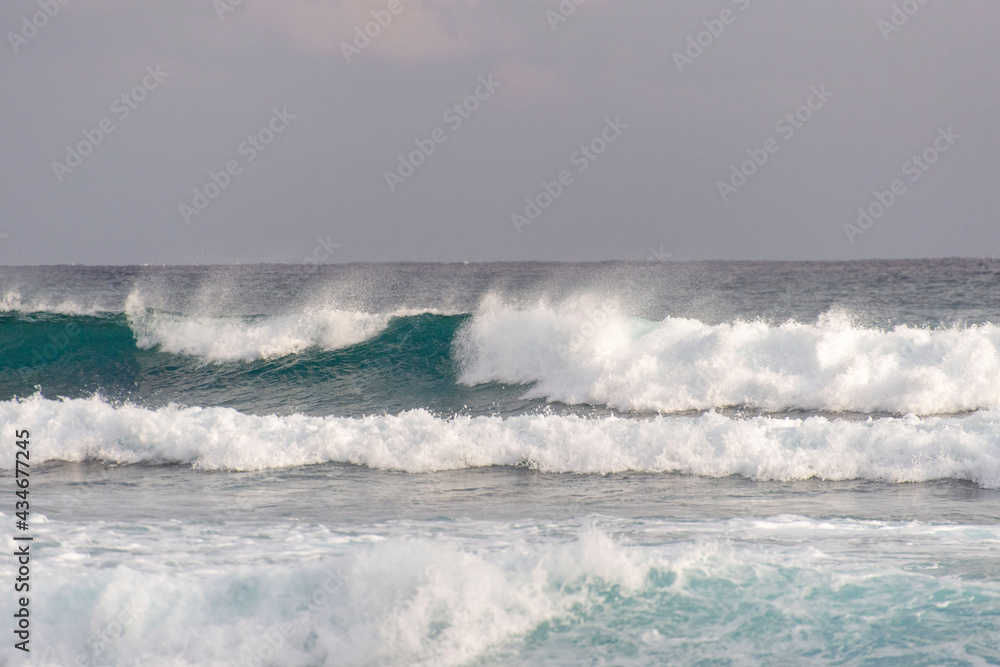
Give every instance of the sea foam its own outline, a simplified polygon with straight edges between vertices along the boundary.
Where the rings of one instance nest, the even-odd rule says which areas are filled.
[[[88,316],[100,313],[107,312],[106,308],[95,301],[89,304],[82,304],[76,300],[60,297],[45,297],[25,298],[18,290],[7,290],[0,298],[0,313],[17,313],[28,314],[49,313],[61,315],[69,315]]]
[[[170,462],[212,470],[257,470],[336,462],[414,473],[491,466],[526,466],[549,472],[604,474],[625,471],[676,473],[714,477],[740,475],[754,480],[855,479],[912,482],[947,478],[972,481],[984,487],[1000,488],[1000,428],[994,412],[983,411],[961,418],[912,416],[854,421],[816,416],[802,419],[763,417],[737,419],[710,412],[697,417],[607,418],[551,415],[528,415],[505,418],[457,416],[445,419],[421,410],[359,418],[248,415],[229,408],[167,407],[154,410],[127,404],[114,406],[99,398],[52,400],[37,397],[0,403],[0,426],[43,432],[46,436],[32,443],[32,462],[93,460],[117,463]],[[13,461],[13,439],[0,443],[0,466],[9,467]]]
[[[35,544],[46,545],[33,558],[46,579],[31,601],[46,611],[33,620],[32,665],[293,665],[632,664],[690,664],[742,656],[755,663],[803,664],[822,654],[885,652],[888,641],[906,633],[901,662],[948,663],[958,645],[963,658],[995,655],[997,583],[986,573],[998,540],[998,526],[906,524],[783,516],[766,519],[690,522],[647,520],[632,522],[601,517],[545,522],[461,521],[461,530],[441,532],[441,520],[329,527],[283,521],[279,523],[162,521],[135,525],[103,522],[37,521]],[[874,548],[888,541],[905,546],[903,552]],[[927,553],[934,553],[934,573],[927,574]],[[4,521],[3,536],[9,539],[12,522]]]
[[[490,295],[460,332],[454,348],[462,368],[460,381],[469,385],[493,382],[532,384],[526,396],[573,404],[604,405],[625,410],[674,412],[740,406],[776,411],[790,409],[931,414],[940,414],[996,407],[1000,402],[1000,328],[993,324],[933,329],[898,326],[888,331],[858,326],[844,313],[827,313],[813,323],[742,321],[712,325],[693,319],[669,317],[657,322],[627,316],[614,306],[581,299],[517,309]]]
[[[144,307],[139,299],[132,295],[127,302],[125,312],[140,349],[156,348],[169,353],[193,356],[212,362],[227,362],[274,358],[298,353],[310,347],[318,347],[330,350],[352,346],[371,338],[383,331],[393,314],[375,314],[338,309],[310,308],[295,314],[274,316],[238,317],[201,316],[163,312]]]

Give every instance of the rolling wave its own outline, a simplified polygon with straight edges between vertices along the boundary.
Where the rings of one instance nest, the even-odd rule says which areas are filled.
[[[466,384],[509,383],[532,385],[526,396],[571,404],[603,405],[622,410],[676,412],[738,406],[772,411],[797,410],[948,414],[1000,405],[1000,327],[991,324],[933,329],[898,326],[888,331],[856,326],[845,313],[827,313],[810,325],[792,321],[777,325],[759,321],[737,321],[713,326],[694,319],[668,317],[658,323],[624,315],[612,305],[582,299],[554,305],[543,302],[532,308],[512,308],[497,298],[488,298],[457,336],[456,351],[462,370],[460,381]]]
[[[195,317],[143,310],[128,312],[128,322],[135,335],[137,347],[141,349],[156,349],[173,354],[191,356],[210,362],[250,361],[276,358],[300,353],[309,348],[332,350],[352,347],[383,332],[392,314],[372,314],[339,310],[311,310],[297,315],[248,318]]]
[[[47,313],[23,315],[0,314],[0,400],[29,396],[38,391],[48,397],[87,397],[98,393],[115,400],[158,406],[173,402],[204,406],[223,405],[253,413],[302,411],[311,414],[355,414],[423,408],[453,412],[473,403],[495,404],[497,391],[463,387],[455,382],[456,374],[449,345],[464,316],[421,314],[332,318],[336,324],[361,322],[347,333],[360,338],[359,330],[370,326],[372,336],[354,344],[329,339],[340,329],[322,327],[326,313],[304,323],[272,317],[206,320],[144,310],[130,322],[127,315],[69,316]],[[240,357],[226,362],[213,355],[214,333],[243,344]],[[280,340],[296,346],[309,345],[295,354],[257,357],[273,350]],[[193,340],[183,341],[182,330],[193,330]],[[518,402],[518,388],[503,395]],[[181,353],[197,346],[201,356]],[[268,339],[266,332],[278,330],[278,338]]]
[[[734,419],[712,412],[696,417],[659,417],[643,420],[612,417],[588,418],[571,415],[525,415],[506,418],[484,416],[439,418],[422,409],[363,418],[247,415],[229,408],[167,407],[154,410],[127,404],[115,406],[97,397],[54,401],[38,397],[0,403],[0,425],[44,431],[46,437],[33,443],[32,462],[93,460],[119,464],[146,463],[189,464],[205,470],[260,470],[334,462],[415,473],[492,466],[522,466],[549,472],[602,474],[629,471],[723,477],[737,474],[754,480],[853,479],[910,482],[944,479],[968,480],[988,488],[1000,488],[1000,426],[994,412],[982,411],[964,418],[915,417],[854,421],[816,416],[804,419],[761,417]],[[0,466],[9,466],[14,458],[12,438],[1,444]]]
[[[737,320],[716,325],[678,316],[652,321],[625,314],[618,306],[585,296],[560,302],[513,306],[492,295],[485,298],[474,314],[438,314],[422,309],[377,313],[315,307],[290,314],[229,317],[182,314],[149,308],[131,297],[123,313],[67,314],[53,311],[0,313],[0,382],[9,390],[0,399],[30,395],[38,385],[50,396],[79,397],[95,393],[143,402],[146,390],[155,386],[163,401],[191,402],[183,392],[204,389],[191,400],[200,405],[225,405],[257,412],[279,409],[266,401],[251,405],[232,398],[265,386],[289,404],[311,412],[427,409],[455,412],[474,401],[515,401],[519,406],[552,403],[640,413],[680,413],[733,408],[770,412],[795,411],[941,415],[1000,407],[1000,327],[991,323],[930,328],[901,325],[888,330],[860,326],[844,313],[828,312],[812,323]]]

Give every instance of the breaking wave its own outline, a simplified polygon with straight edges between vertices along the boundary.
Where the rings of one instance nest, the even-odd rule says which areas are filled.
[[[589,418],[572,415],[527,415],[505,418],[487,416],[440,418],[424,410],[358,418],[248,415],[229,408],[167,407],[154,410],[130,405],[111,405],[98,397],[54,401],[38,397],[0,403],[0,425],[43,431],[46,437],[33,443],[32,462],[93,460],[119,464],[150,463],[188,464],[209,470],[259,470],[334,462],[416,473],[490,466],[526,466],[549,472],[602,474],[629,471],[723,477],[737,474],[754,480],[849,479],[913,482],[941,479],[969,480],[987,488],[1000,488],[1000,427],[994,412],[982,411],[963,418],[913,416],[855,421],[815,416],[803,419],[764,417],[737,419],[710,412],[697,417],[657,417],[645,420],[613,417]],[[3,442],[3,466],[13,462],[13,439]]]
[[[741,321],[712,325],[693,319],[667,317],[658,323],[624,315],[614,305],[583,298],[555,305],[542,303],[530,308],[513,308],[490,296],[457,336],[456,351],[463,370],[459,380],[465,384],[512,383],[532,385],[526,396],[572,404],[604,405],[622,410],[676,412],[738,406],[774,411],[793,409],[837,411],[944,414],[998,406],[1000,398],[1000,327],[991,324],[933,329],[898,326],[889,331],[859,327],[844,313],[827,313],[811,324],[790,321],[777,325],[761,321]]]

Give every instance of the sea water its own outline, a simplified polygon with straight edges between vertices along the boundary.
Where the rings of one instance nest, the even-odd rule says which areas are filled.
[[[688,263],[0,268],[0,438],[0,531],[13,552],[15,430],[31,433],[31,665],[469,665],[844,664],[973,665],[1000,663],[1000,265],[990,259],[835,263]],[[2,659],[20,662],[10,620]],[[0,558],[0,578],[14,581],[15,558]],[[1,600],[9,620],[16,601],[11,591]]]

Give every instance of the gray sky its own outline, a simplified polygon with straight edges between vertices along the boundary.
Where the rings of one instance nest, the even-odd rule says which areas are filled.
[[[990,0],[835,1],[721,0],[682,3],[641,0],[344,0],[215,0],[6,0],[0,5],[1,47],[0,264],[81,263],[88,264],[345,261],[584,260],[649,258],[651,246],[683,259],[831,259],[998,255],[1000,195],[1000,3]],[[858,206],[873,214],[858,226]]]

